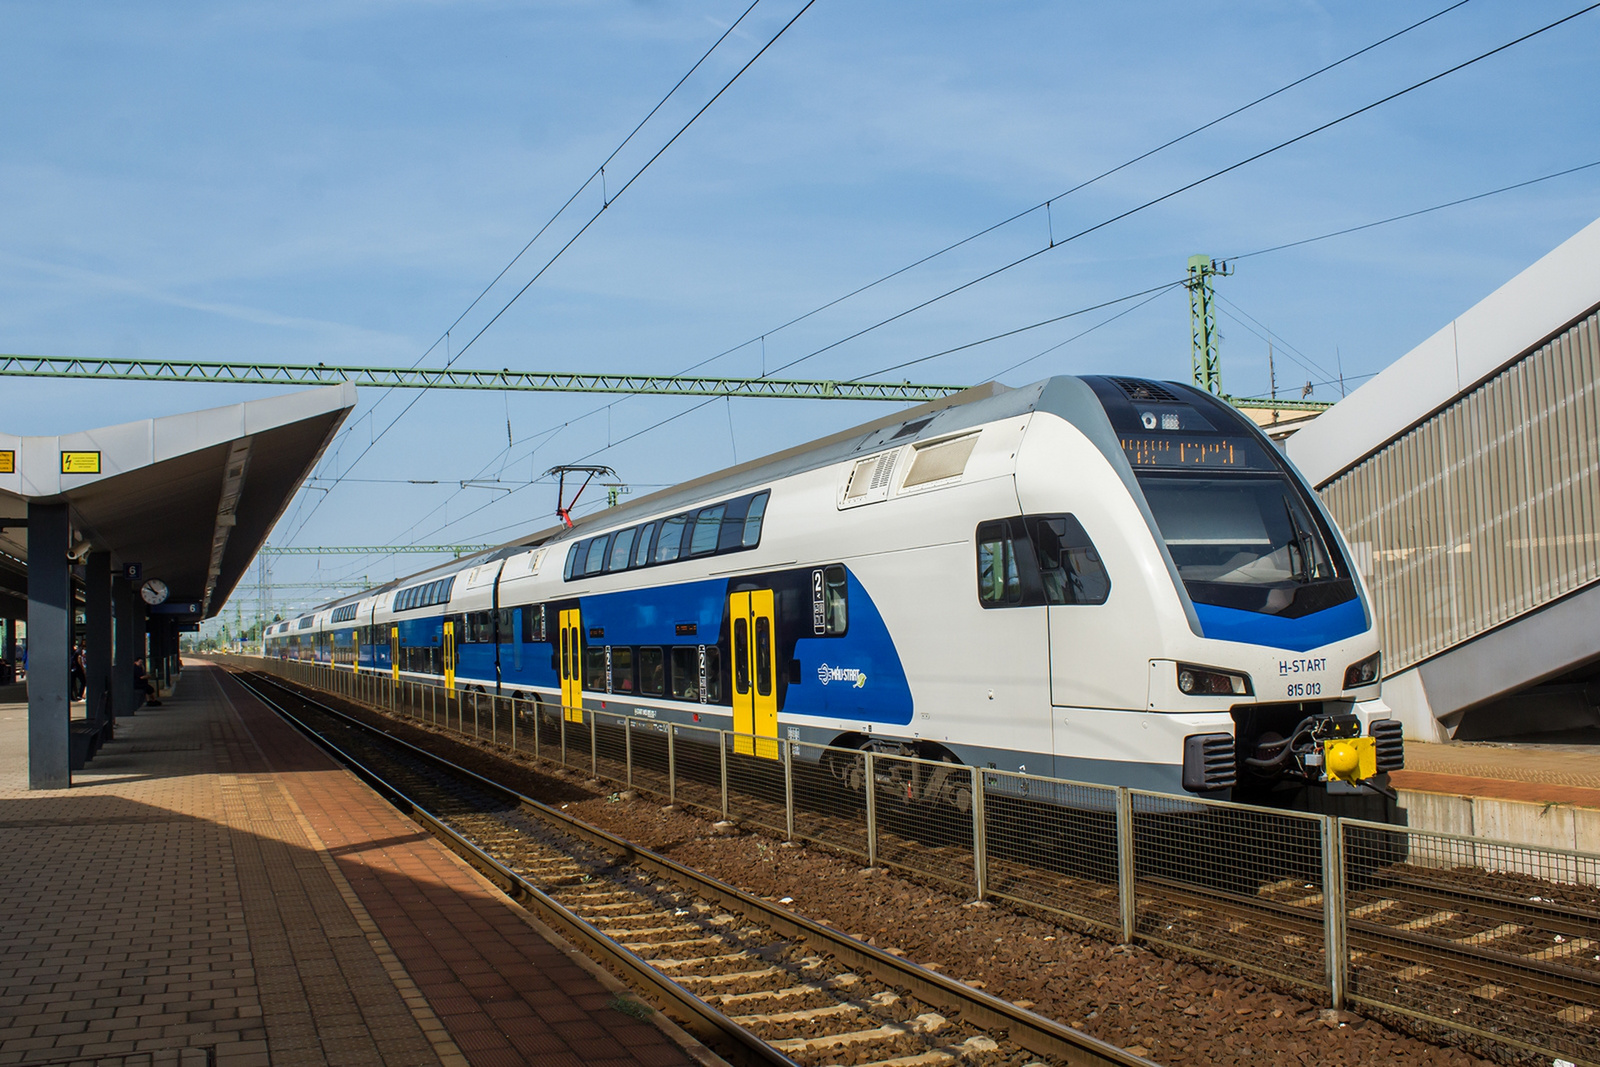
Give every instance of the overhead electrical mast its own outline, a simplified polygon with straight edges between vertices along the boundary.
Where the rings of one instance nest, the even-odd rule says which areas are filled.
[[[1224,396],[1220,383],[1220,359],[1214,295],[1211,278],[1216,275],[1227,276],[1233,272],[1227,261],[1219,261],[1198,253],[1188,260],[1188,277],[1184,285],[1190,292],[1193,357],[1193,381],[1196,387],[1219,397]]]

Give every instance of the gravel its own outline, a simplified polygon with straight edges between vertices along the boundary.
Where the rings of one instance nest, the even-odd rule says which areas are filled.
[[[536,769],[528,757],[507,755],[429,728],[382,718],[394,735],[442,751],[447,757],[602,828],[773,902],[790,896],[794,911],[1170,1067],[1404,1064],[1464,1067],[1491,1063],[1460,1048],[1435,1045],[1361,1014],[1331,1010],[1314,1000],[1264,986],[1259,980],[1091,937],[1058,922],[950,893],[818,848],[793,845],[733,827],[714,828],[712,818],[664,806],[660,798],[628,793],[569,771]],[[1497,1061],[1518,1062],[1503,1050],[1490,1048]]]

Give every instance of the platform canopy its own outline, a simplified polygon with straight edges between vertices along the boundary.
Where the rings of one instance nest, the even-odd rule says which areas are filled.
[[[348,383],[220,407],[56,436],[19,437],[0,431],[0,597],[26,589],[29,504],[66,504],[74,552],[107,551],[117,572],[138,563],[141,581],[156,579],[168,586],[170,612],[196,620],[217,615],[292,498],[356,403],[356,388]]]

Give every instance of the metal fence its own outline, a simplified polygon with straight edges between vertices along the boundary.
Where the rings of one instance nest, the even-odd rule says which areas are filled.
[[[460,692],[305,662],[252,660],[278,676],[527,754],[748,827],[823,846],[973,894],[1047,911],[1124,942],[1141,942],[1324,994],[1334,1007],[1355,1005],[1411,1017],[1517,1048],[1600,1067],[1600,855],[1527,846],[1366,822],[794,742],[774,743],[723,731],[591,709],[569,716],[556,703]]]

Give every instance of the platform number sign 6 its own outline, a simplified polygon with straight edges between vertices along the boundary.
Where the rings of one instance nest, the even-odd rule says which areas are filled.
[[[811,577],[813,608],[813,634],[820,636],[826,633],[825,581],[823,568],[813,569]]]

